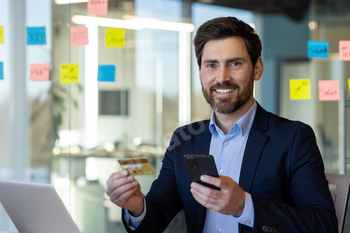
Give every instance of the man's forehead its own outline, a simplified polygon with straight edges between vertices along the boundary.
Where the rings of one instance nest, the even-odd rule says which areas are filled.
[[[217,40],[211,40],[206,43],[203,49],[202,62],[202,63],[206,60],[218,59],[219,58],[229,59],[237,57],[244,57],[249,56],[246,46],[243,39],[240,37],[231,37],[229,38]]]

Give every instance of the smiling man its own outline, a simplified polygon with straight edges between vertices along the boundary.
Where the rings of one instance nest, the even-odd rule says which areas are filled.
[[[213,19],[205,23],[198,29],[194,42],[203,94],[213,111],[210,119],[184,126],[176,130],[164,157],[159,177],[155,180],[148,194],[144,197],[140,190],[139,182],[125,170],[112,174],[107,182],[107,192],[112,202],[123,208],[123,222],[128,232],[144,232],[151,233],[163,232],[179,211],[184,210],[188,233],[239,232],[281,232],[286,233],[337,232],[337,223],[333,203],[325,176],[323,162],[311,127],[303,123],[284,119],[266,111],[257,103],[253,96],[254,82],[261,78],[264,66],[261,57],[262,46],[259,37],[249,25],[233,17]],[[221,190],[215,190],[197,183],[191,182],[183,156],[186,154],[211,154],[214,158],[219,174],[219,178],[203,175],[201,181],[219,187]]]
[[[247,52],[243,39],[240,37],[232,37],[224,39],[208,41],[204,46],[202,58],[202,64],[200,64],[200,76],[203,94],[206,100],[214,110],[217,117],[226,117],[229,121],[223,120],[222,122],[227,124],[228,128],[234,122],[240,119],[252,106],[254,102],[253,94],[254,84],[254,80],[260,80],[263,70],[263,63],[261,58],[259,57],[255,63],[255,67],[253,70],[253,65]],[[227,133],[229,128],[223,129],[223,131]]]

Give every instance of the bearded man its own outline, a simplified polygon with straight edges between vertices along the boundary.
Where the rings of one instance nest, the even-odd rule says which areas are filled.
[[[253,97],[254,82],[259,80],[263,73],[264,66],[261,56],[262,45],[259,37],[249,25],[233,17],[213,19],[205,23],[198,29],[194,42],[200,77],[204,97],[213,109],[211,119],[181,127],[174,132],[173,138],[165,154],[159,176],[153,183],[149,192],[145,197],[140,190],[140,185],[133,175],[123,170],[111,175],[107,182],[107,192],[112,202],[123,208],[123,222],[128,232],[141,232],[154,233],[163,232],[179,211],[184,210],[188,233],[239,232],[279,232],[283,233],[338,232],[336,215],[324,171],[323,161],[316,143],[316,139],[311,127],[303,123],[282,118],[264,110]],[[219,187],[221,190],[215,190],[195,182],[191,182],[183,156],[187,154],[209,154],[213,156],[219,173],[219,178],[203,175],[200,181]]]

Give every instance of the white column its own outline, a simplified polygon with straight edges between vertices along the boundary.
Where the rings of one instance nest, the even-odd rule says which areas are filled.
[[[11,41],[6,41],[7,44],[10,44],[11,50],[10,60],[11,66],[11,75],[5,78],[11,79],[10,90],[9,108],[10,146],[10,159],[11,179],[26,180],[30,178],[25,175],[29,162],[29,114],[26,84],[26,53],[25,3],[25,0],[19,0],[17,1],[10,1],[10,9]]]
[[[98,25],[86,25],[88,28],[89,44],[85,46],[85,63],[84,92],[84,133],[83,146],[86,148],[96,147],[97,143],[98,115],[98,83],[97,79],[98,71]]]
[[[184,125],[190,123],[191,119],[191,81],[190,77],[191,67],[191,61],[190,57],[191,51],[191,34],[188,32],[179,31],[179,36],[179,126]]]

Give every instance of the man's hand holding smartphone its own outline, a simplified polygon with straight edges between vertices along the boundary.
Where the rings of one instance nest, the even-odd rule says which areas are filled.
[[[241,187],[233,180],[229,177],[225,176],[219,176],[218,177],[214,160],[206,158],[207,159],[203,159],[207,161],[213,160],[209,163],[208,168],[211,172],[206,170],[204,166],[202,169],[200,165],[208,164],[199,162],[198,157],[191,155],[185,155],[184,157],[186,161],[189,173],[192,181],[190,190],[195,200],[205,207],[217,212],[228,215],[232,215],[237,217],[241,215],[244,209],[245,199],[245,193]],[[187,161],[189,159],[197,159],[197,168],[193,160]],[[212,165],[214,163],[215,171],[213,174],[213,169]],[[199,182],[195,179],[199,176]],[[211,187],[215,187],[217,189],[209,188]],[[192,166],[189,162],[193,162]],[[192,172],[191,169],[191,165],[192,167]]]

